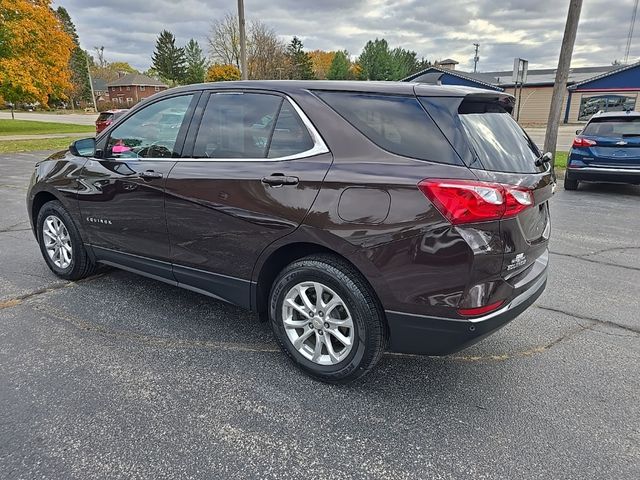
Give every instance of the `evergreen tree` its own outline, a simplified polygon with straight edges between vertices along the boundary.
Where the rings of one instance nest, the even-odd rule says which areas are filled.
[[[152,56],[152,66],[157,71],[160,76],[175,85],[183,82],[185,78],[185,54],[184,49],[175,45],[175,38],[173,34],[167,30],[163,30],[158,37],[155,50]]]
[[[377,39],[374,41],[368,41],[357,61],[361,67],[360,74],[360,80],[393,80],[393,63],[391,53],[387,41],[383,39]]]
[[[80,101],[92,102],[91,95],[91,90],[87,66],[87,54],[79,47],[79,41],[75,26],[72,21],[67,11],[64,7],[58,7],[56,14],[60,21],[63,29],[71,38],[74,45],[69,62],[69,68],[71,72],[71,79],[72,88],[67,93],[70,98],[71,102]]]
[[[204,82],[207,68],[207,62],[203,52],[197,41],[191,38],[184,48],[186,64],[186,68],[184,82],[186,84],[200,83]]]
[[[391,65],[392,67],[391,80],[401,80],[410,75],[415,69],[417,62],[417,56],[416,52],[403,49],[404,48],[396,48],[391,51]]]
[[[300,79],[302,80],[315,78],[313,71],[313,65],[311,57],[303,49],[303,44],[301,40],[295,36],[294,36],[291,42],[287,47],[287,51],[286,55],[290,66],[289,79]]]
[[[332,80],[344,80],[349,78],[349,72],[351,65],[351,63],[348,57],[348,51],[337,51],[327,73],[327,79]]]

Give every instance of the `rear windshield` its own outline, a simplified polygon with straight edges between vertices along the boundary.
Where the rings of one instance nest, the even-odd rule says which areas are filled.
[[[615,136],[619,137],[626,136],[640,136],[640,117],[606,117],[604,118],[597,118],[588,123],[582,132],[582,135],[601,136]]]
[[[397,155],[436,162],[462,165],[462,162],[444,136],[415,97],[411,97],[392,95],[366,94],[355,92],[317,92],[316,94],[333,109],[370,140],[381,148]]]
[[[97,121],[98,121],[102,122],[108,120],[114,114],[110,113],[103,112],[98,116]]]
[[[459,116],[476,159],[470,167],[494,171],[521,173],[539,173],[542,168],[535,165],[536,160],[540,154],[539,150],[524,131],[506,110],[500,104],[481,102],[462,102],[458,110]]]

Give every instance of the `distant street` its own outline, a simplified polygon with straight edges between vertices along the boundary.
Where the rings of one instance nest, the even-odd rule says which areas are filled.
[[[38,121],[69,124],[86,125],[93,125],[97,118],[98,114],[73,113],[67,114],[44,113],[28,112],[15,112],[15,118],[22,120]],[[3,110],[5,111],[0,111],[0,119],[11,119],[11,111]]]
[[[557,151],[568,151],[570,148],[575,136],[576,130],[582,128],[580,125],[574,125],[561,125],[559,129],[557,144]],[[546,127],[531,127],[529,128],[525,127],[525,129],[530,136],[538,146],[539,148],[543,148]]]

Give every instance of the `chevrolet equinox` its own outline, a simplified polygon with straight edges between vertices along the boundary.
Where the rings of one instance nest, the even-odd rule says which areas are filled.
[[[36,164],[28,193],[28,213],[44,259],[55,275],[72,281],[91,275],[99,263],[114,266],[253,310],[270,324],[281,349],[306,373],[325,382],[346,383],[370,372],[385,350],[440,356],[465,348],[514,319],[538,298],[546,286],[550,226],[548,202],[554,185],[547,159],[510,115],[514,97],[503,93],[470,88],[389,82],[289,81],[243,81],[185,86],[159,93],[127,112],[96,138],[84,139]]]

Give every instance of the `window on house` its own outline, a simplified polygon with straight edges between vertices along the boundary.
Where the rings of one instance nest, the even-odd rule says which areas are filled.
[[[127,86],[126,89],[126,91],[130,91],[130,86]]]
[[[156,92],[159,92],[160,91],[160,87],[156,86],[155,89]]]
[[[144,91],[145,90],[145,86],[141,86],[139,87],[140,91]]]
[[[584,96],[582,97],[578,116],[578,120],[583,121],[589,120],[591,116],[601,110],[607,112],[623,111],[634,110],[637,98],[623,95],[607,94],[609,95]]]

